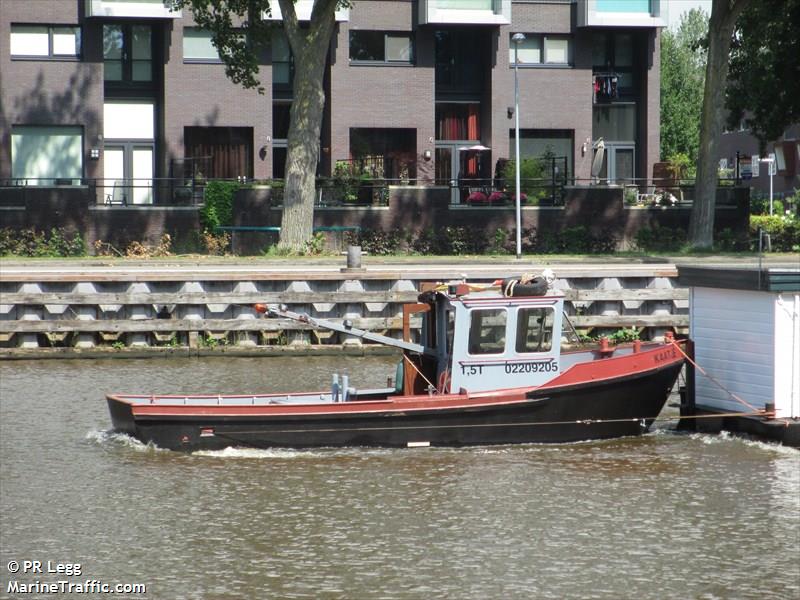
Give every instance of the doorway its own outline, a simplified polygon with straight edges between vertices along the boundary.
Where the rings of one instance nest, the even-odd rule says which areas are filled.
[[[488,193],[491,187],[491,156],[489,148],[471,141],[449,141],[436,143],[435,152],[435,185],[450,186],[450,204],[463,204],[473,189],[479,189]]]
[[[627,182],[633,182],[635,179],[635,144],[629,143],[624,143],[606,142],[604,146],[604,154],[601,167],[598,176],[599,180],[608,184],[623,184]]]

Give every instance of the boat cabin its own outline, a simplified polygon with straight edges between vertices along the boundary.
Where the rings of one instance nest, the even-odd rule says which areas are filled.
[[[404,358],[402,391],[407,394],[422,393],[432,385],[440,393],[478,392],[518,387],[538,386],[555,377],[560,371],[560,354],[563,296],[557,295],[505,297],[496,291],[472,291],[463,286],[449,286],[446,292],[438,290],[422,293],[420,304],[410,305],[408,312],[423,312],[421,345],[426,348],[426,353],[416,356],[406,351]]]

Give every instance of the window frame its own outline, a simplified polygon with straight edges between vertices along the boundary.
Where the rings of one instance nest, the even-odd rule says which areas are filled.
[[[52,24],[30,23],[11,23],[9,33],[9,53],[11,60],[63,61],[73,62],[82,60],[83,48],[83,30],[81,25],[77,24]],[[46,28],[48,39],[48,54],[13,54],[11,51],[11,38],[14,34],[14,27],[27,27]],[[56,54],[54,51],[54,38],[55,30],[72,30],[75,32],[77,48],[75,54]]]
[[[37,124],[20,124],[11,126],[10,135],[10,154],[12,179],[25,181],[24,185],[30,185],[27,180],[34,180],[33,186],[43,186],[64,185],[58,181],[65,180],[72,180],[68,185],[82,185],[86,171],[85,142],[87,137],[84,125],[62,124],[53,125]],[[15,143],[14,137],[24,138],[26,133],[30,134],[35,130],[59,130],[67,132],[72,137],[77,138],[79,164],[77,169],[81,172],[77,177],[71,176],[57,175],[42,177],[34,177],[27,174],[21,175],[13,170],[18,166],[15,161],[15,146],[19,146],[19,142]]]
[[[388,65],[397,66],[414,66],[416,62],[416,48],[414,31],[388,30],[350,30],[348,38],[348,52],[349,64],[356,66],[373,66],[377,65],[384,66]],[[351,54],[352,48],[352,35],[360,33],[374,33],[383,35],[383,59],[354,59]],[[410,56],[408,60],[399,60],[387,58],[388,41],[390,37],[403,37],[408,39],[410,51]]]
[[[509,34],[509,68],[574,68],[574,51],[573,34],[525,33],[526,40],[537,40],[539,44],[540,61],[536,63],[528,63],[524,62],[514,63],[515,52],[514,43],[510,38],[511,34]],[[567,42],[567,62],[549,62],[547,55],[547,40],[561,40]]]
[[[474,308],[469,311],[469,321],[470,323],[467,335],[467,354],[471,356],[501,356],[507,353],[508,338],[509,312],[507,308]],[[473,342],[475,316],[480,313],[486,313],[488,312],[494,312],[502,314],[504,319],[503,328],[504,335],[502,348],[498,351],[475,351],[476,346]]]
[[[281,29],[274,29],[270,38],[270,56],[271,78],[273,89],[273,96],[284,100],[293,98],[293,88],[295,71],[294,64],[294,58],[292,50],[285,32]],[[285,60],[276,60],[275,53],[276,37],[282,36],[288,52],[288,58]],[[286,65],[288,73],[288,82],[276,81],[275,74],[276,72],[275,65]]]
[[[542,354],[548,354],[552,352],[555,326],[555,309],[551,306],[525,306],[517,308],[516,321],[516,327],[514,347],[515,353],[519,355]],[[532,313],[535,311],[543,312],[544,326],[540,328],[540,332],[539,345],[541,349],[533,350],[527,348],[527,332],[531,330],[530,323],[530,317],[527,318],[527,326],[525,329],[524,336],[520,336],[521,330],[522,316],[524,312]],[[541,348],[543,342],[546,336],[548,323],[550,336],[548,344],[546,348]],[[522,340],[526,343],[521,347],[520,342]]]
[[[210,39],[213,33],[210,30],[194,26],[187,26],[183,28],[183,33],[182,56],[184,64],[222,64],[223,60],[221,59],[219,49],[210,42],[216,54],[216,58],[208,57],[186,57],[186,47],[185,43],[187,31],[192,32],[204,32],[209,34]]]
[[[109,59],[106,55],[104,46],[102,51],[103,63],[103,84],[107,90],[152,92],[156,89],[159,79],[159,70],[157,66],[157,60],[158,52],[157,48],[158,30],[153,24],[146,22],[125,23],[115,21],[103,23],[103,39],[105,43],[105,27],[116,27],[121,31],[122,37],[121,59]],[[134,57],[134,28],[145,28],[149,30],[150,57],[148,61]],[[150,76],[149,80],[135,79],[135,66],[137,62],[149,62],[150,68]],[[121,66],[121,79],[106,79],[106,70],[110,61],[118,61]]]

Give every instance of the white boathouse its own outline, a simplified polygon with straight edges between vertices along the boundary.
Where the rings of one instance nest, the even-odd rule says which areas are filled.
[[[694,343],[695,362],[715,380],[694,369],[694,382],[688,382],[689,389],[694,388],[694,409],[701,413],[721,413],[748,412],[748,405],[758,409],[774,410],[774,419],[748,417],[728,419],[716,423],[713,427],[758,434],[767,421],[785,431],[777,437],[788,444],[789,429],[795,429],[789,438],[800,437],[800,261],[797,268],[756,268],[679,266],[679,285],[690,287],[690,336]],[[740,397],[746,405],[730,394]]]

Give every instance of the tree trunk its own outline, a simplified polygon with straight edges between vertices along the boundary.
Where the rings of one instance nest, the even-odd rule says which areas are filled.
[[[725,116],[724,105],[728,71],[731,40],[737,16],[752,0],[714,0],[709,25],[709,42],[704,93],[701,120],[700,140],[694,200],[689,227],[689,241],[695,249],[710,249],[713,245],[713,239],[716,193],[718,178],[718,144]]]
[[[288,139],[283,212],[280,240],[280,246],[295,251],[302,251],[306,243],[312,238],[316,172],[319,155],[319,142],[325,98],[322,73],[325,63],[324,56],[320,65],[308,65],[318,57],[306,56],[302,58],[295,56],[294,100],[291,107]],[[310,74],[309,70],[320,71],[319,75]],[[301,66],[301,61],[307,63]]]
[[[288,137],[283,210],[279,247],[295,252],[302,252],[312,237],[314,209],[316,173],[320,147],[320,136],[325,100],[323,83],[328,49],[335,22],[334,13],[337,0],[316,0],[309,29],[301,29],[298,24],[292,3],[281,0],[281,9],[284,19],[284,27],[294,56],[295,70],[293,85],[294,97],[291,107]]]

